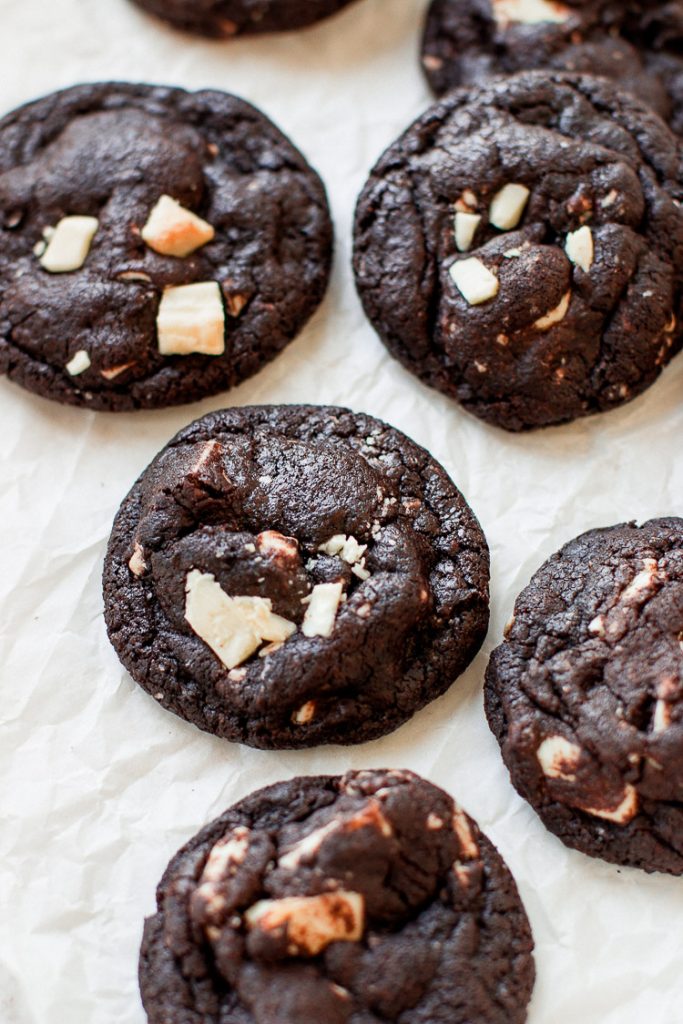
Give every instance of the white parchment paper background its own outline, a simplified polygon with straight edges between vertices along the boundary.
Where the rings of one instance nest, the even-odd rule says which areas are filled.
[[[0,380],[0,990],[0,1024],[143,1024],[135,975],[142,918],[154,909],[154,887],[170,855],[204,823],[256,787],[295,775],[374,766],[410,767],[453,792],[497,844],[515,874],[531,918],[537,945],[538,980],[529,1021],[535,1024],[673,1024],[683,1019],[683,880],[617,869],[569,851],[548,833],[511,787],[482,711],[481,682],[488,652],[498,642],[515,596],[541,561],[577,532],[622,520],[682,512],[683,358],[645,396],[621,411],[557,430],[517,438],[486,427],[413,379],[389,358],[360,311],[349,270],[352,205],[375,158],[430,100],[417,63],[418,36],[426,0],[361,0],[337,18],[303,34],[225,44],[201,42],[169,31],[122,0],[0,0],[0,106],[2,110],[76,81],[114,78],[233,90],[263,108],[302,149],[327,182],[337,230],[336,264],[329,296],[308,329],[273,365],[229,395],[167,412],[117,416],[60,408]],[[493,557],[493,618],[485,649],[456,687],[395,734],[364,747],[283,754],[258,752],[212,739],[160,709],[125,675],[105,637],[100,592],[101,563],[113,514],[136,475],[176,430],[202,413],[229,403],[336,402],[383,417],[429,448],[465,492],[486,530]]]

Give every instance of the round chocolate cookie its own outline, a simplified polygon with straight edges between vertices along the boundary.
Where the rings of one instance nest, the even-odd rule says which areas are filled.
[[[301,29],[336,13],[354,0],[200,0],[132,0],[140,7],[179,28],[211,37],[228,38],[242,34],[251,34]]]
[[[329,277],[332,232],[325,192],[318,177],[289,142],[259,111],[233,96],[214,91],[191,93],[172,88],[110,83],[77,86],[17,109],[0,121],[0,372],[37,394],[69,404],[114,411],[175,405],[224,390],[256,372],[297,334],[321,301]]]
[[[683,2],[655,2],[648,0],[434,0],[429,8],[423,42],[423,65],[432,89],[439,95],[458,86],[481,82],[493,76],[534,69],[548,69],[587,73],[612,78],[651,106],[679,132],[683,132]]]
[[[253,793],[204,829],[172,859],[157,890],[157,913],[146,921],[140,960],[140,988],[150,1024],[375,1024],[392,1021],[414,1024],[523,1024],[534,980],[533,940],[514,880],[496,849],[446,793],[409,772],[375,770],[334,777],[297,778]]]
[[[391,731],[450,686],[479,650],[488,625],[488,548],[474,515],[443,469],[409,438],[375,419],[343,409],[305,406],[230,409],[203,417],[179,433],[139,478],[117,514],[106,558],[104,578],[105,617],[111,641],[129,673],[165,707],[213,734],[264,748],[306,747],[322,743],[358,743]]]
[[[486,711],[516,789],[531,803],[547,827],[573,848],[614,863],[681,875],[683,866],[683,519],[671,518],[592,531],[569,543],[539,570],[517,600],[505,641],[492,655],[486,677]]]
[[[623,94],[605,79],[532,72],[449,94],[417,120],[377,163],[358,202],[355,231],[355,269],[358,288],[367,314],[391,353],[424,381],[459,400],[471,413],[511,431],[555,424],[622,404],[646,389],[681,346],[680,310],[683,278],[683,145],[647,106]]]

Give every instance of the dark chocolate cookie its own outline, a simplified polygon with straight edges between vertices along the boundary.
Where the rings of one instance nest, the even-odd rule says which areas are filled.
[[[683,3],[678,0],[663,2],[646,0],[438,0],[433,0],[428,13],[423,42],[423,65],[432,88],[438,95],[458,86],[481,82],[493,76],[534,69],[548,69],[587,73],[611,78],[652,106],[678,133],[683,131]]]
[[[488,624],[488,548],[474,515],[443,469],[409,438],[375,419],[342,409],[305,406],[230,409],[204,417],[179,433],[145,471],[123,503],[114,523],[104,573],[105,616],[111,641],[130,674],[165,707],[211,733],[264,748],[304,747],[329,742],[358,743],[391,731],[451,685],[478,651]]]
[[[359,200],[355,228],[355,269],[359,291],[368,316],[393,355],[426,382],[456,398],[473,414],[512,431],[559,423],[624,403],[650,386],[683,342],[679,316],[683,279],[682,144],[644,104],[621,93],[605,79],[533,72],[451,93],[421,116],[379,160]]]
[[[140,986],[149,1024],[370,1024],[393,1021],[414,1024],[523,1024],[534,980],[531,931],[513,879],[496,849],[446,793],[409,772],[376,770],[335,777],[299,778],[258,791],[236,805],[192,839],[171,861],[157,890],[157,913],[146,921],[140,961]]]
[[[132,0],[140,7],[179,28],[211,37],[227,38],[242,34],[250,34],[299,29],[331,16],[346,6],[354,0],[200,0]]]
[[[322,299],[329,275],[332,232],[324,188],[314,172],[286,138],[257,110],[233,96],[213,91],[193,93],[171,88],[111,83],[77,86],[22,107],[0,120],[0,371],[29,390],[64,403],[114,411],[174,405],[225,390],[258,370],[296,335]]]
[[[505,641],[492,655],[486,678],[486,710],[516,788],[531,803],[546,825],[569,846],[612,862],[680,876],[683,866],[683,519],[671,518],[592,531],[569,543],[540,569],[518,599]]]

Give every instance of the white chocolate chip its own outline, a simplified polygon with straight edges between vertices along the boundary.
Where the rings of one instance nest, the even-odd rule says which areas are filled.
[[[147,566],[144,557],[143,549],[139,542],[135,542],[133,552],[128,564],[131,572],[138,577],[142,576],[146,570]]]
[[[360,563],[357,564],[352,567],[352,573],[358,577],[362,581],[366,581],[371,578],[371,573],[365,566],[365,559],[361,559]]]
[[[621,595],[620,601],[627,604],[636,604],[640,603],[652,594],[660,581],[657,560],[648,558],[643,560],[643,570],[636,575]]]
[[[591,634],[603,637],[606,635],[605,623],[605,619],[604,615],[597,615],[589,624],[588,629]]]
[[[579,762],[582,748],[558,735],[545,738],[536,751],[536,755],[544,774],[550,778],[573,782],[576,777],[574,772]]]
[[[318,550],[329,555],[333,556],[337,555],[348,564],[353,565],[361,561],[362,557],[367,549],[367,545],[362,545],[352,536],[347,536],[343,534],[339,534],[333,536],[323,544],[319,546]]]
[[[461,252],[466,252],[470,249],[481,220],[481,215],[457,211],[455,217],[455,240],[457,249]]]
[[[162,355],[184,355],[195,353],[216,356],[222,355],[225,350],[225,314],[219,286],[216,282],[204,282],[166,288],[161,299],[157,316],[158,348]]]
[[[86,216],[68,216],[59,221],[50,237],[47,247],[40,257],[40,264],[51,273],[64,273],[80,269],[86,261],[94,237],[99,225],[97,218]]]
[[[535,322],[533,326],[538,330],[545,331],[560,322],[564,319],[569,308],[571,297],[571,291],[568,291],[562,298],[560,302],[557,306]]]
[[[187,575],[185,618],[196,634],[205,642],[228,669],[232,669],[244,662],[260,647],[263,641],[284,642],[296,631],[296,625],[281,617],[273,614],[271,600],[258,597],[238,597],[232,598],[225,593],[213,575],[194,570]]]
[[[277,531],[269,530],[261,533],[257,536],[256,540],[259,551],[265,552],[279,558],[286,560],[296,560],[298,556],[299,545],[295,538],[285,536]]]
[[[656,702],[653,720],[653,733],[659,733],[663,732],[671,725],[671,707],[669,703],[661,699]]]
[[[469,189],[465,189],[455,204],[456,211],[467,213],[470,213],[476,209],[478,204],[478,199],[475,193]]]
[[[114,379],[128,369],[136,365],[134,360],[108,369],[104,369],[100,371],[101,376],[108,380]]]
[[[183,207],[174,199],[167,195],[162,195],[150,213],[149,217],[141,232],[141,237],[149,247],[160,254],[182,258],[186,257],[215,237],[215,230],[209,223]]]
[[[456,807],[453,818],[453,827],[460,844],[463,855],[469,859],[476,859],[479,855],[479,849],[474,839],[467,816],[460,808]]]
[[[565,250],[571,262],[587,273],[590,271],[594,260],[594,244],[592,232],[589,226],[584,225],[576,231],[568,234],[565,246]]]
[[[430,831],[440,831],[444,826],[444,820],[434,813],[430,812],[427,818],[427,829]]]
[[[547,22],[560,24],[567,20],[572,12],[568,7],[556,0],[492,0],[493,10],[496,21],[503,29],[511,23],[536,24]]]
[[[342,583],[324,583],[313,587],[302,627],[303,634],[308,637],[321,636],[327,638],[332,634],[338,609],[342,599]]]
[[[77,376],[89,369],[91,365],[91,360],[88,354],[85,350],[79,350],[66,365],[65,368],[71,376]]]
[[[244,827],[238,827],[233,834],[220,840],[212,847],[201,877],[201,881],[216,882],[223,880],[231,868],[244,862],[248,849],[250,831]]]
[[[471,258],[466,260],[457,261],[450,267],[450,274],[456,286],[469,305],[478,305],[495,298],[499,290],[499,280],[479,259]]]
[[[315,715],[316,706],[314,701],[309,701],[301,706],[292,716],[292,721],[298,725],[305,725],[312,721]]]
[[[494,197],[490,205],[489,214],[489,221],[495,227],[501,230],[508,231],[518,226],[529,198],[530,191],[525,185],[510,183],[504,186]]]
[[[337,892],[306,897],[292,896],[277,900],[261,900],[248,909],[244,916],[248,929],[269,932],[286,932],[288,947],[293,949],[293,955],[316,956],[333,942],[344,941],[358,942],[362,937],[364,928],[364,897],[358,893],[341,890]]]
[[[628,824],[638,812],[638,796],[637,791],[632,785],[627,784],[624,789],[623,797],[619,804],[613,808],[602,808],[580,807],[584,812],[603,819],[622,825]]]

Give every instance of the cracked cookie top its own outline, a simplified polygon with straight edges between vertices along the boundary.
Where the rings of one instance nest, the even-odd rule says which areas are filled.
[[[78,86],[46,97],[8,114],[0,123],[0,372],[36,393],[69,404],[114,411],[175,405],[224,390],[254,373],[296,335],[321,301],[329,274],[332,232],[324,189],[318,177],[292,145],[259,111],[233,96],[214,91],[192,93],[165,87],[106,83]]]
[[[294,747],[326,742],[358,742],[390,731],[449,686],[478,650],[488,623],[488,549],[475,517],[442,468],[408,438],[377,420],[340,409],[296,406],[241,409],[211,414],[182,431],[146,470],[123,504],[115,522],[105,566],[105,614],[111,640],[132,676],[165,706],[212,733],[262,747]]]
[[[679,133],[683,132],[683,98],[681,45],[683,41],[683,2],[653,2],[647,0],[452,0],[433,0],[428,12],[422,48],[423,67],[432,88],[439,95],[458,86],[481,82],[494,76],[535,69],[588,73],[611,78],[649,105]]]
[[[512,431],[563,422],[622,404],[649,387],[681,345],[680,309],[683,280],[683,214],[681,210],[681,144],[660,119],[639,102],[620,93],[608,81],[582,76],[528,73],[485,86],[458,90],[426,111],[378,161],[359,200],[356,215],[354,260],[357,285],[367,314],[389,350],[415,374],[456,399],[475,415]]]
[[[332,15],[348,5],[354,0],[202,0],[201,4],[194,0],[132,0],[140,7],[173,25],[177,28],[208,36],[227,39],[239,35],[300,29]]]
[[[517,600],[505,641],[492,655],[486,678],[487,714],[516,788],[527,798],[549,828],[571,847],[616,863],[683,875],[683,520],[671,518],[592,531],[568,544],[539,570]]]
[[[428,1022],[447,1019],[452,1024],[523,1024],[534,978],[530,929],[513,880],[497,851],[446,793],[407,771],[366,771],[335,777],[300,778],[256,792],[206,828],[172,859],[157,892],[158,912],[146,922],[140,962],[141,992],[150,1023],[207,1024],[302,1024],[387,1024],[394,1021]]]

